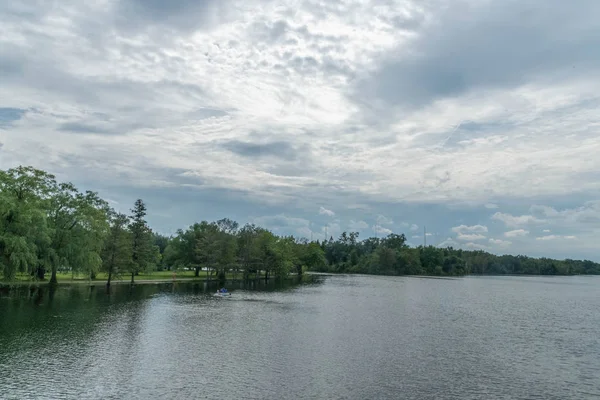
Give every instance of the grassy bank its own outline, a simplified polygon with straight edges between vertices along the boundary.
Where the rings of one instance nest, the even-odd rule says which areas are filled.
[[[202,282],[209,280],[208,271],[200,271],[199,275],[195,277],[195,271],[153,271],[155,272],[141,273],[136,275],[134,281],[136,284],[180,281],[193,282],[197,281]],[[107,278],[107,273],[98,273],[93,281],[88,275],[65,273],[57,273],[57,278],[58,284],[106,284]],[[11,281],[0,281],[0,285],[25,284],[46,284],[49,280],[49,273],[46,280],[41,281],[33,279],[30,275],[22,274],[18,274],[15,280]],[[122,275],[114,276],[114,274],[110,284],[129,284],[131,281],[131,275]],[[226,280],[237,280],[242,279],[242,273],[237,274],[229,273],[226,276]],[[213,274],[210,278],[211,281],[218,281],[217,277]],[[258,277],[264,279],[264,273]],[[253,273],[250,278],[255,278]]]

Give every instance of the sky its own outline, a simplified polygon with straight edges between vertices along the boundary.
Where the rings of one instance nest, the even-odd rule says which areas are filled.
[[[128,211],[137,197],[147,202],[149,223],[156,231],[169,235],[198,221],[229,217],[241,223],[255,223],[279,233],[317,239],[357,230],[362,238],[403,232],[411,245],[423,244],[426,229],[428,244],[489,251],[493,253],[600,260],[597,243],[600,236],[600,18],[600,2],[593,0],[291,0],[101,0],[93,2],[25,0],[0,2],[0,169],[31,164],[83,189],[97,191],[119,211]]]

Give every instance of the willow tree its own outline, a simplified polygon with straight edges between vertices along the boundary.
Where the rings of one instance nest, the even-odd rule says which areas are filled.
[[[30,167],[19,167],[0,172],[0,268],[5,279],[15,279],[17,272],[25,272],[33,274],[40,266],[44,250],[49,248],[51,239],[46,217],[47,204],[51,189],[55,183],[54,176],[43,171]]]
[[[101,254],[104,239],[108,233],[107,213],[108,207],[107,203],[99,197],[97,193],[89,191],[81,193],[70,183],[55,184],[49,200],[48,219],[52,239],[47,261],[51,267],[51,284],[57,282],[56,275],[58,268],[67,268],[74,272],[83,272],[93,278],[102,264]]]

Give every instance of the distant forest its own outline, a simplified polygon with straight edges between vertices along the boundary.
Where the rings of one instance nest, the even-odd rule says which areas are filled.
[[[52,174],[30,167],[22,166],[0,172],[0,273],[4,280],[13,280],[19,275],[28,275],[32,281],[47,280],[56,284],[59,270],[86,274],[93,280],[100,271],[107,277],[108,283],[117,276],[130,276],[132,284],[141,271],[192,269],[198,276],[201,270],[208,270],[208,275],[223,279],[231,274],[242,279],[282,277],[307,271],[393,275],[420,275],[457,276],[469,274],[519,274],[544,275],[600,274],[600,264],[585,260],[559,260],[508,255],[498,256],[486,252],[429,246],[409,247],[403,234],[391,234],[384,238],[367,238],[360,241],[358,232],[344,232],[336,239],[313,241],[292,236],[277,236],[267,229],[251,224],[241,225],[227,218],[212,222],[197,222],[169,237],[153,232],[146,220],[147,210],[143,199],[138,199],[127,214],[115,210],[95,192],[78,190],[73,184],[57,182]]]

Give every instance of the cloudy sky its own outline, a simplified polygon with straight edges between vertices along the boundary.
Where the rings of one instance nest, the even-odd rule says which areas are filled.
[[[0,2],[0,169],[25,164],[44,169],[85,189],[95,190],[123,212],[140,196],[147,202],[151,226],[167,235],[198,220],[227,217],[268,227],[277,233],[288,233],[317,239],[346,230],[360,231],[361,237],[404,232],[412,244],[423,243],[423,226],[428,227],[428,243],[505,253],[600,260],[597,243],[600,236],[600,2],[593,0],[283,0],[124,0],[74,1],[25,0]]]

